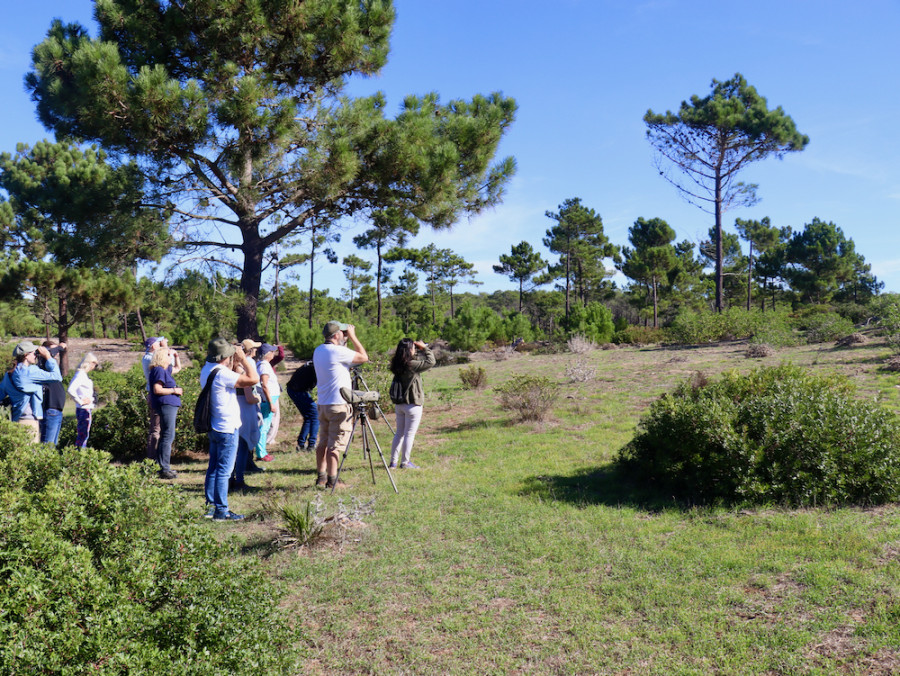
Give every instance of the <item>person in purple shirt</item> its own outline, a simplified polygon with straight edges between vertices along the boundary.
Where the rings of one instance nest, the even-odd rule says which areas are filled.
[[[163,479],[173,479],[178,476],[176,471],[172,470],[170,465],[172,445],[174,440],[177,414],[181,403],[182,388],[177,385],[173,377],[172,356],[168,349],[157,349],[152,355],[148,370],[149,398],[151,407],[158,413],[160,421],[160,435],[157,449],[156,460],[160,467],[159,476]]]

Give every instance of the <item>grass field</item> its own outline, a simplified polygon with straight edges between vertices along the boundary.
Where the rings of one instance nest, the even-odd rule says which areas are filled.
[[[412,459],[425,469],[395,471],[399,494],[395,494],[376,454],[375,485],[355,439],[342,476],[351,486],[340,495],[321,494],[327,511],[374,499],[374,509],[310,548],[278,549],[273,545],[279,524],[269,508],[273,500],[304,505],[315,498],[313,461],[309,454],[290,453],[299,421],[288,400],[276,458],[266,473],[249,477],[252,488],[231,497],[232,508],[250,517],[240,524],[209,523],[209,528],[240,538],[244,556],[259,556],[285,591],[285,602],[305,634],[305,673],[885,674],[900,672],[900,510],[896,507],[790,510],[775,505],[748,509],[690,507],[618,482],[608,468],[617,450],[631,438],[640,415],[653,399],[698,370],[711,377],[727,369],[743,370],[784,361],[845,373],[859,385],[860,394],[900,411],[898,377],[879,368],[889,350],[874,342],[849,349],[815,346],[785,349],[764,360],[745,360],[743,343],[680,349],[636,348],[479,361],[489,374],[487,390],[459,391],[458,366],[435,369],[424,376],[429,400]],[[548,423],[516,424],[498,406],[492,388],[518,372],[545,375],[559,382],[563,391]],[[178,486],[191,494],[198,518],[203,511],[203,461],[179,464]],[[586,383],[566,383],[565,368],[574,364],[596,368],[596,378]],[[386,455],[392,438],[383,421],[373,423]]]

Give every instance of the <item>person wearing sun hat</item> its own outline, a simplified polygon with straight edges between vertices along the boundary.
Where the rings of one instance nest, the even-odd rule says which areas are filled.
[[[61,381],[62,377],[55,359],[45,347],[39,347],[30,341],[22,341],[16,345],[12,355],[15,361],[15,366],[8,376],[6,390],[12,403],[11,410],[11,420],[30,428],[36,443],[40,442],[40,422],[43,418],[43,384],[56,381]],[[45,362],[44,369],[37,365],[38,354]]]
[[[347,444],[352,427],[352,409],[339,393],[342,387],[350,389],[352,385],[349,368],[368,361],[368,354],[356,335],[355,326],[331,320],[323,326],[323,344],[314,349],[313,360],[316,373],[318,392],[319,438],[316,450],[317,469],[318,473],[316,485],[328,488],[343,488],[343,482],[337,480],[339,454]],[[352,342],[353,350],[345,346],[348,340]]]
[[[244,519],[243,515],[229,511],[228,494],[229,483],[235,464],[238,442],[238,431],[241,425],[241,415],[236,389],[251,387],[260,382],[254,363],[245,355],[241,345],[233,346],[225,338],[214,338],[209,342],[206,360],[201,369],[200,378],[201,389],[211,377],[210,406],[212,421],[212,429],[209,433],[209,462],[204,484],[205,497],[209,509],[206,515],[217,521],[234,521]],[[243,373],[238,373],[231,369],[236,361],[243,369]]]

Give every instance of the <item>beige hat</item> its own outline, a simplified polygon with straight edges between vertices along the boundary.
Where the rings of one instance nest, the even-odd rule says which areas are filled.
[[[249,338],[242,340],[241,343],[242,347],[245,352],[249,352],[250,349],[258,348],[262,346],[262,342],[256,342]]]

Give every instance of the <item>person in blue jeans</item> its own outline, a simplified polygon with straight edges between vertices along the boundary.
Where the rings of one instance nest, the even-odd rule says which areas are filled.
[[[245,516],[230,511],[228,503],[229,483],[235,464],[241,418],[236,389],[252,387],[260,381],[255,365],[245,355],[241,346],[233,346],[225,338],[215,338],[209,342],[207,357],[200,374],[200,384],[203,388],[211,378],[210,403],[212,430],[208,433],[209,443],[209,462],[204,485],[206,501],[209,506],[206,516],[216,521],[241,521]],[[232,369],[235,363],[244,370],[240,375]]]
[[[312,390],[316,385],[316,378],[314,364],[310,361],[298,367],[286,385],[285,389],[289,397],[303,417],[303,422],[297,440],[296,451],[312,452],[316,448],[319,427],[318,412],[316,402],[312,395]]]
[[[172,446],[174,441],[177,415],[181,402],[182,388],[177,386],[173,376],[173,358],[168,348],[154,351],[150,361],[147,381],[150,386],[149,400],[152,408],[157,411],[160,419],[160,435],[157,448],[157,462],[160,468],[159,477],[166,480],[177,478],[178,473],[170,467]]]
[[[54,381],[44,384],[43,406],[44,410],[44,418],[40,422],[40,442],[57,445],[61,428],[66,397],[66,390],[61,381]],[[59,362],[59,355],[66,350],[66,345],[51,339],[44,341],[43,345],[54,359]],[[46,360],[38,354],[37,365],[44,370],[49,370]]]

